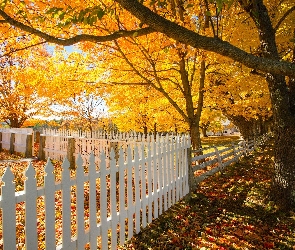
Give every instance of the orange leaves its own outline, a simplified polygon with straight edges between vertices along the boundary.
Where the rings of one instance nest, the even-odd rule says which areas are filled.
[[[254,75],[248,69],[240,70],[239,68],[232,65],[228,70],[225,65],[224,70],[228,76],[228,78],[221,79],[221,81],[218,85],[216,78],[211,87],[206,88],[206,92],[211,98],[211,102],[216,103],[219,108],[223,109],[230,115],[243,115],[247,119],[256,119],[260,116],[264,118],[270,117],[271,115],[270,106],[271,108],[270,97],[269,92],[265,81],[262,77]]]

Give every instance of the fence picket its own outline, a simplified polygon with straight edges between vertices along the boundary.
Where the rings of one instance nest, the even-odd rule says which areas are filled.
[[[48,160],[45,169],[46,174],[44,178],[44,185],[45,189],[44,191],[45,195],[44,199],[45,205],[45,233],[46,249],[54,249],[55,247],[55,227],[54,223],[55,219],[55,179],[53,172],[54,168],[49,158]]]
[[[117,250],[117,230],[118,222],[117,205],[116,190],[117,190],[116,186],[117,182],[116,179],[116,175],[117,171],[115,154],[114,149],[111,149],[110,156],[111,157],[110,164],[110,202],[111,210],[110,208],[111,214],[111,249],[115,250],[116,248]]]
[[[96,167],[95,162],[94,155],[95,154],[91,153],[89,159],[89,165],[88,169],[89,173],[89,237],[90,249],[96,249],[97,247],[97,219],[96,212],[97,214],[96,203],[96,173]]]
[[[158,180],[159,198],[159,215],[161,215],[163,211],[163,144],[160,142],[159,137],[157,134],[158,148],[158,158],[157,156],[158,164],[158,172],[159,176]]]
[[[147,183],[146,182],[147,175],[145,174],[147,173],[146,166],[147,164],[145,156],[145,149],[144,144],[141,145],[140,156],[140,160],[141,178],[141,189],[142,213],[142,227],[145,228],[147,224],[146,211],[147,205],[148,199],[147,201],[146,187]]]
[[[69,172],[70,165],[69,160],[65,159],[62,165],[62,179],[61,183],[62,189],[62,237],[62,245],[63,249],[68,250],[72,249],[71,244],[71,213],[68,211],[71,211],[71,193],[70,174],[70,170]]]
[[[171,143],[170,145],[168,138],[167,141],[167,152],[168,150],[167,155],[167,180],[168,188],[167,192],[168,196],[168,208],[172,207],[171,206],[172,201],[170,200],[172,199],[171,196],[172,191],[171,180],[171,153],[172,155],[171,148]]]
[[[190,152],[191,152],[190,147],[191,143],[190,138],[185,138],[186,142],[185,148],[184,163],[185,161],[184,165],[185,164],[184,168],[186,170],[184,171],[185,173],[186,187],[184,195],[188,194],[190,189],[189,182],[189,173],[190,169],[188,168],[191,168],[191,162],[188,162],[189,157],[191,157]],[[190,167],[185,167],[186,166],[188,166]]]
[[[135,232],[138,233],[140,232],[140,212],[141,208],[140,193],[140,188],[139,184],[141,176],[140,174],[139,167],[139,150],[137,146],[136,146],[134,150],[134,182],[135,200]]]
[[[174,172],[175,176],[175,181],[176,191],[175,189],[176,195],[175,202],[178,202],[179,201],[180,187],[179,178],[180,180],[179,175],[179,154],[176,153],[176,147],[175,150],[175,157],[174,155],[175,161],[175,174]]]
[[[164,201],[164,210],[165,212],[168,208],[168,202],[167,198],[168,194],[168,190],[167,173],[167,143],[167,139],[168,137],[166,135],[163,145],[163,183]]]
[[[25,249],[30,249],[34,250],[38,248],[37,239],[37,223],[36,225],[37,217],[37,211],[36,207],[37,207],[36,203],[37,197],[37,183],[35,177],[35,171],[31,163],[30,162],[28,169],[27,169],[25,174],[27,178],[25,182],[25,192],[26,196],[25,209],[26,210],[25,217],[25,229],[26,233],[25,236],[25,240],[27,248]]]
[[[133,216],[134,212],[133,195],[133,188],[132,181],[133,169],[132,154],[131,149],[132,148],[128,147],[127,152],[127,201],[128,225],[128,235],[127,239],[130,240],[133,235]]]
[[[83,160],[79,154],[77,161],[76,176],[76,209],[77,237],[77,249],[84,249],[84,237],[85,233],[84,222],[84,173]]]
[[[2,223],[3,247],[4,250],[16,249],[16,212],[15,205],[16,199],[11,197],[15,197],[15,185],[13,181],[14,180],[14,176],[10,169],[10,167],[7,167],[2,179],[5,184],[6,185],[3,185],[1,189],[2,199]]]
[[[147,167],[147,171],[148,193],[148,223],[151,223],[152,221],[152,204],[153,200],[152,185],[152,178],[151,163],[152,159],[151,152],[151,143],[149,143],[148,146]]]
[[[159,172],[158,165],[158,157],[157,153],[158,149],[157,145],[153,139],[153,137],[151,137],[153,141],[152,144],[153,145],[152,152],[153,158],[152,162],[153,180],[153,193],[154,211],[154,218],[158,218],[158,186],[157,188],[158,182],[158,170]]]
[[[120,244],[123,245],[125,241],[125,220],[126,216],[125,203],[125,173],[124,154],[121,148],[120,147],[119,154],[119,206],[120,212],[119,210],[120,218],[119,216],[120,222]]]
[[[108,247],[108,233],[107,214],[107,184],[106,180],[107,174],[106,167],[106,157],[104,152],[101,152],[100,157],[100,174],[101,172],[100,181],[100,214],[101,234],[101,248],[103,249],[107,249]]]
[[[171,152],[170,165],[171,173],[172,189],[172,193],[171,191],[172,199],[172,205],[176,204],[175,203],[176,194],[175,190],[176,191],[175,187],[176,185],[175,180],[176,182],[175,177],[175,151],[174,144],[172,144],[171,147]]]
[[[185,167],[184,167],[186,156],[185,148],[186,144],[185,143],[185,139],[183,135],[180,144],[181,151],[180,152],[180,161],[179,165],[180,169],[180,197],[181,199],[184,195],[185,190],[186,186],[185,175]]]

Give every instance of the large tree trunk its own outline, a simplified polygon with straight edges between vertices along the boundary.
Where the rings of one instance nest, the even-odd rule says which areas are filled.
[[[148,131],[148,127],[145,125],[143,128],[143,133],[145,137],[146,139],[147,137]]]
[[[242,136],[245,140],[250,140],[258,137],[268,132],[268,127],[270,122],[271,124],[271,119],[265,120],[263,120],[261,116],[257,119],[251,118],[253,119],[247,119],[241,115],[239,115],[235,116],[224,113],[227,118],[238,128]]]
[[[254,128],[256,127],[254,126],[255,120],[253,119],[248,120],[244,117],[240,115],[238,116],[228,116],[229,120],[238,128],[244,140],[250,140],[254,138],[256,133],[255,132]]]
[[[290,209],[293,205],[295,208],[295,125],[295,118],[292,109],[292,100],[289,95],[290,93],[288,90],[285,77],[281,75],[267,74],[266,77],[271,97],[272,105],[274,127],[275,143],[275,173],[273,179],[273,190],[272,195],[277,204],[284,209]],[[255,0],[249,1],[239,0],[239,2],[246,12],[247,11],[252,18],[259,32],[259,36],[262,54],[262,56],[271,59],[278,60],[280,59],[275,41],[275,31],[270,20],[267,9],[264,5],[262,0]]]
[[[189,122],[190,129],[190,133],[192,145],[192,148],[197,150],[201,148],[201,138],[199,129],[200,127],[200,120],[202,112],[204,99],[204,91],[205,77],[205,73],[206,69],[204,60],[201,61],[200,75],[199,86],[199,90],[198,105],[196,109],[196,113],[194,113],[194,108],[192,105],[190,109],[187,109],[187,111],[190,123]],[[191,95],[191,87],[190,89],[190,97]],[[189,107],[187,102],[187,108]],[[192,101],[192,96],[191,99]]]
[[[185,66],[186,66],[185,61],[185,57],[183,56],[180,61],[179,64],[182,83],[186,105],[186,110],[190,132],[192,147],[194,149],[200,149],[201,147],[201,143],[199,127],[201,114],[202,113],[204,94],[203,87],[204,89],[205,75],[205,62],[203,59],[201,62],[200,76],[199,95],[198,101],[197,108],[194,107],[194,105],[192,95],[192,90],[191,85],[188,78],[188,73]]]
[[[190,125],[190,133],[192,148],[195,150],[197,150],[201,148],[201,140],[199,128],[199,126],[196,122],[191,124]]]
[[[9,119],[9,126],[12,128],[19,128],[23,125],[25,120],[24,119],[20,119],[12,117],[10,118]]]
[[[208,137],[207,132],[208,126],[203,125],[202,127],[201,125],[201,129],[202,131],[203,137]]]
[[[273,76],[268,75],[267,81],[271,89],[271,96],[273,109],[274,123],[275,149],[275,173],[273,179],[273,185],[272,196],[279,206],[284,209],[288,210],[295,206],[295,130],[295,118],[291,111],[287,86],[284,77],[275,75]]]

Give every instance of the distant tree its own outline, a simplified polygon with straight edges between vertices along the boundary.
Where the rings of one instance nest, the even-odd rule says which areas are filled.
[[[22,58],[18,58],[2,57],[0,60],[0,120],[4,122],[9,126],[14,128],[18,128],[22,126],[26,120],[39,113],[43,110],[42,106],[43,100],[39,98],[34,87],[30,83],[27,78],[21,76],[23,68],[27,66]]]
[[[83,130],[87,130],[91,132],[98,128],[100,125],[100,120],[106,116],[105,105],[104,100],[100,97],[93,94],[89,94],[84,91],[78,95],[73,95],[75,96],[63,101],[63,104],[59,104],[54,106],[54,113],[58,116],[62,117],[63,121],[62,126],[67,126],[73,128],[79,128]]]

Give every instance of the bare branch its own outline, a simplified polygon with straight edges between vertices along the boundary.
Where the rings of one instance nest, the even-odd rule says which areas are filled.
[[[12,50],[7,53],[4,54],[0,56],[0,58],[2,57],[9,56],[14,53],[20,51],[28,49],[32,47],[33,47],[46,43],[45,41],[41,42],[40,42],[32,45],[17,49]]]
[[[143,82],[133,82],[129,83],[125,82],[106,82],[108,83],[99,82],[100,84],[111,85],[109,84],[114,85],[138,85],[142,86],[151,85],[151,83]]]
[[[288,16],[289,15],[294,11],[295,11],[295,6],[294,6],[287,11],[286,12],[280,19],[274,29],[275,29],[276,32],[282,23]]]

